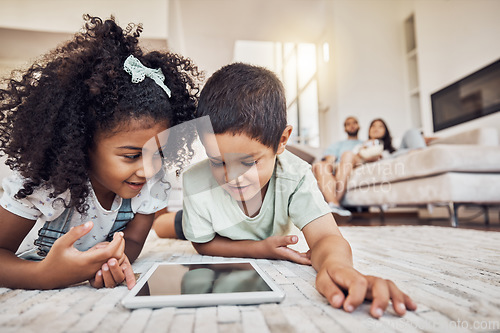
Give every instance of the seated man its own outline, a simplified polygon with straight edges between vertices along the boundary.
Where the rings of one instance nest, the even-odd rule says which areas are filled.
[[[328,186],[331,186],[331,177],[335,174],[337,163],[344,152],[350,151],[363,142],[358,139],[358,133],[360,128],[357,119],[353,116],[346,118],[344,125],[344,129],[348,136],[346,140],[339,141],[334,143],[327,148],[321,161],[313,165],[313,172],[318,182],[318,185],[322,193],[329,205],[333,213],[342,216],[350,216],[351,212],[341,207],[337,199],[334,191],[328,190]]]

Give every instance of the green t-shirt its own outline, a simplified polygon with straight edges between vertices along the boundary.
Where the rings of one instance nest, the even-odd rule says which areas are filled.
[[[205,243],[211,241],[216,234],[234,240],[261,240],[274,235],[284,235],[289,232],[290,222],[301,229],[310,222],[330,212],[329,208],[317,186],[317,182],[312,173],[310,165],[288,151],[276,156],[276,162],[274,172],[269,182],[268,188],[258,215],[251,217],[246,216],[232,197],[216,182],[211,173],[209,161],[205,160],[197,164],[185,172],[183,176],[183,231],[188,240],[199,243]]]

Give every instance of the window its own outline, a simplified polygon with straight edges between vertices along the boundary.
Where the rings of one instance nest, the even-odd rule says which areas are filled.
[[[319,148],[318,100],[317,65],[317,58],[316,45],[311,43],[291,43],[248,41],[236,41],[233,61],[244,62],[265,67],[275,72],[282,81],[286,91],[288,123],[294,127],[290,142],[304,144]]]

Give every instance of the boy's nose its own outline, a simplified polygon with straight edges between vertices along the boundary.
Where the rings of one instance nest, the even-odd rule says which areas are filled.
[[[226,173],[226,183],[231,184],[238,184],[242,183],[243,179],[243,175],[242,174],[238,175],[233,175],[231,176]]]
[[[234,167],[226,166],[225,171],[226,182],[228,183],[233,182],[239,182],[243,179],[243,175],[248,169],[249,168],[241,167]]]

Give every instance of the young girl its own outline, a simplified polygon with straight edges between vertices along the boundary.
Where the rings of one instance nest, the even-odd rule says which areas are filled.
[[[4,194],[0,201],[0,263],[0,286],[9,288],[48,289],[64,287],[87,280],[95,287],[113,287],[125,280],[130,289],[136,282],[130,265],[139,255],[153,221],[154,213],[165,207],[169,184],[163,179],[162,164],[181,166],[191,155],[192,134],[170,135],[167,129],[194,118],[198,89],[199,71],[190,61],[172,53],[155,52],[143,53],[137,42],[143,27],[130,25],[124,31],[112,18],[104,21],[86,14],[84,30],[71,40],[45,56],[20,75],[2,83],[0,93],[0,151],[7,156],[7,164],[15,173],[3,181]]]

